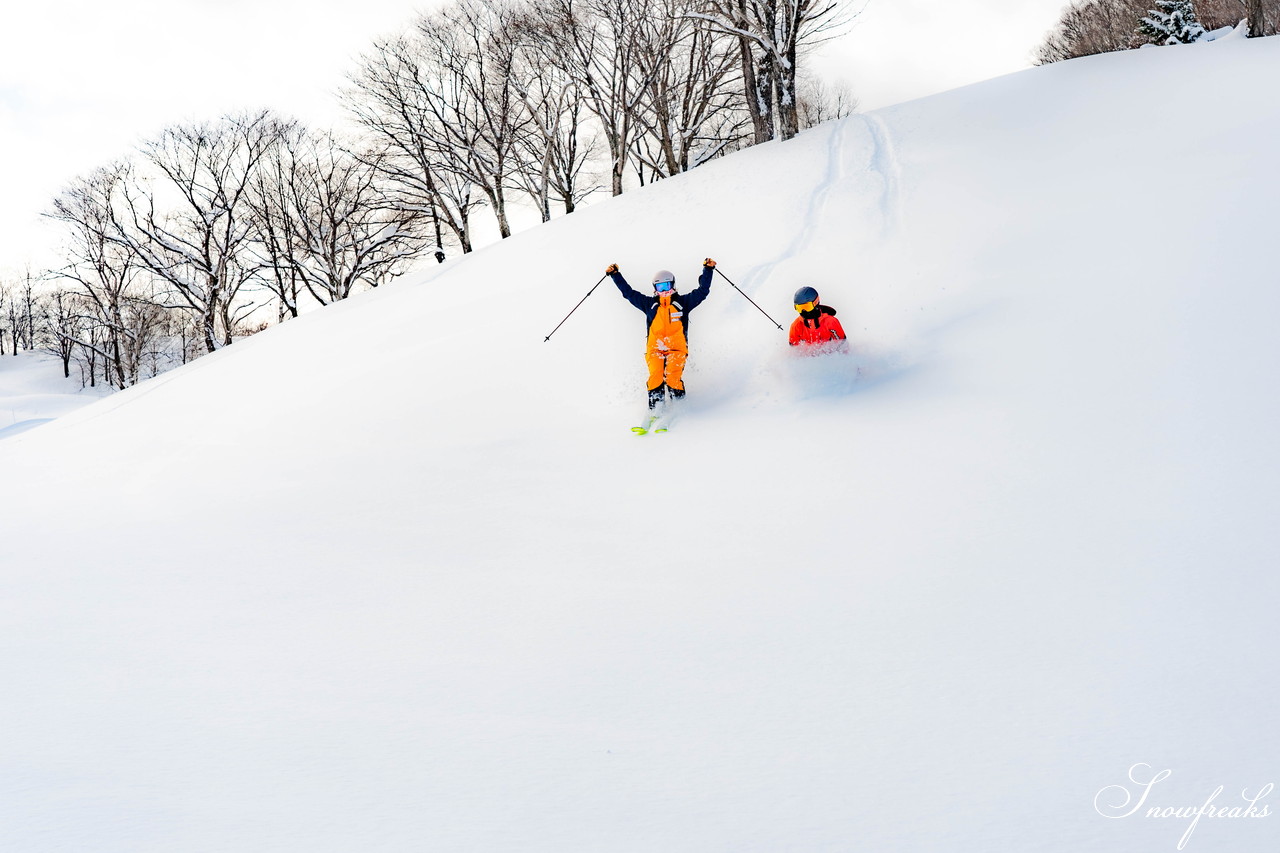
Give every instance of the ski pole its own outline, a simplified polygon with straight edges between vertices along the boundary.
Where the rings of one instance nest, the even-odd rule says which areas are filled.
[[[586,300],[603,281],[609,276],[607,272],[587,293],[560,323],[553,329],[551,333],[546,336],[543,342],[548,342],[552,336]]]
[[[783,327],[769,315],[731,280],[720,271],[718,266],[714,268],[721,276],[727,282],[772,322],[780,330],[785,331]]]

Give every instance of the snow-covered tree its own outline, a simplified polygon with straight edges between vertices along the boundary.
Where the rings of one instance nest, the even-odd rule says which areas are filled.
[[[756,144],[774,138],[789,139],[799,131],[798,93],[799,63],[803,50],[846,21],[849,15],[845,0],[703,0],[702,11],[695,14],[718,31],[737,38],[744,91],[752,118]]]
[[[1138,31],[1157,44],[1165,45],[1193,43],[1203,37],[1205,30],[1198,21],[1192,0],[1156,0],[1156,8],[1149,10],[1147,14],[1139,23]]]
[[[1151,0],[1071,0],[1036,51],[1037,63],[1046,64],[1105,52],[1131,49],[1151,42],[1150,38],[1139,31],[1135,23],[1146,16],[1152,4]],[[1200,24],[1208,31],[1236,26],[1247,13],[1251,36],[1275,34],[1280,17],[1280,0],[1195,0],[1195,13]]]

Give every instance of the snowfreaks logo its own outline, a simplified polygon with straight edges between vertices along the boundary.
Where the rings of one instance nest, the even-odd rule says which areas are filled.
[[[1143,810],[1142,817],[1156,819],[1181,819],[1190,821],[1177,845],[1178,850],[1184,849],[1201,818],[1219,819],[1264,818],[1271,814],[1270,806],[1258,803],[1272,793],[1275,784],[1269,782],[1252,795],[1247,789],[1242,790],[1239,803],[1214,805],[1226,786],[1220,785],[1210,793],[1201,805],[1177,807],[1173,806],[1147,805],[1154,786],[1172,775],[1172,770],[1166,769],[1154,774],[1150,765],[1139,763],[1129,768],[1128,778],[1133,787],[1124,784],[1112,785],[1102,789],[1094,796],[1094,808],[1102,816],[1113,819],[1121,819],[1133,816]]]

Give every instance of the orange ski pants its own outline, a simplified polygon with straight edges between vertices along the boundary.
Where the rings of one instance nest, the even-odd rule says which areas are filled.
[[[687,351],[681,350],[662,350],[651,347],[646,353],[646,361],[649,372],[647,387],[651,391],[657,389],[665,383],[669,388],[679,391],[683,390],[682,374],[688,355]]]

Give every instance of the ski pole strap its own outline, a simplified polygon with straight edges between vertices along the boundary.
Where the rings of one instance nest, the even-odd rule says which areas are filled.
[[[775,320],[756,303],[719,269],[719,266],[713,268],[727,282],[772,322],[779,330],[785,331],[782,325]]]

